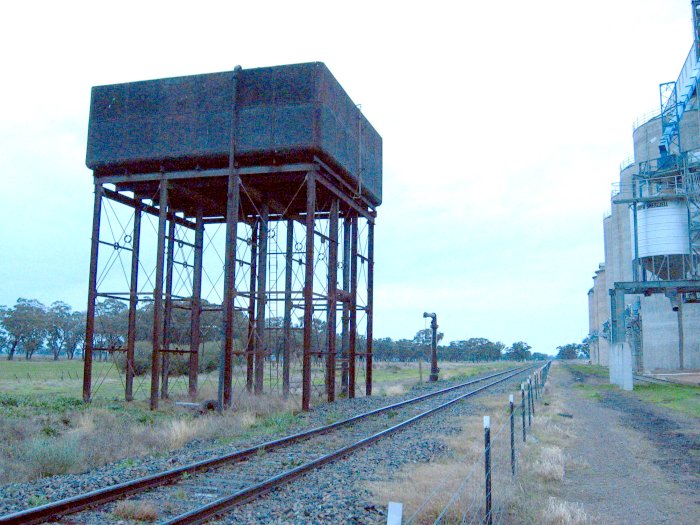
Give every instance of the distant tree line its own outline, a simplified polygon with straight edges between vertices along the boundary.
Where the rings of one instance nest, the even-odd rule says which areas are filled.
[[[568,360],[571,359],[590,359],[590,338],[586,337],[581,343],[570,343],[557,347],[557,352],[556,359]]]
[[[437,344],[438,359],[444,361],[461,361],[476,362],[480,361],[509,360],[521,361],[528,360],[543,360],[549,357],[545,354],[531,351],[530,345],[521,341],[514,343],[509,347],[500,342],[493,342],[485,338],[472,338],[464,340],[451,341],[446,345]],[[374,359],[380,361],[409,361],[428,360],[430,355],[431,341],[432,334],[430,329],[424,329],[417,332],[413,339],[402,339],[394,341],[390,338],[384,338],[374,339],[373,350]],[[438,343],[444,338],[444,334],[438,333]]]
[[[50,355],[56,360],[63,357],[69,359],[81,356],[84,344],[86,317],[85,312],[75,311],[66,303],[57,301],[48,306],[35,299],[20,298],[13,307],[0,306],[0,350],[11,361],[18,353],[28,360],[37,355]],[[531,346],[521,340],[508,347],[502,343],[478,337],[441,344],[445,334],[438,332],[438,358],[442,361],[491,361],[504,359],[518,361],[547,359],[548,355],[531,351]],[[95,324],[95,348],[107,350],[125,348],[128,322],[128,307],[125,302],[108,298],[96,305]],[[416,361],[429,359],[432,333],[430,329],[422,329],[411,339],[378,338],[373,341],[373,358],[378,361]],[[189,301],[174,304],[168,337],[171,347],[187,348],[189,343],[190,320]],[[222,317],[219,307],[204,303],[201,319],[202,343],[220,342],[222,335]],[[145,303],[136,310],[136,341],[148,343],[137,345],[137,352],[148,353],[152,334],[153,303]],[[267,337],[267,351],[279,360],[283,349],[282,318],[266,319]],[[236,311],[234,319],[234,333],[238,334],[235,346],[241,350],[245,347],[249,322],[245,313]],[[323,351],[327,347],[326,322],[313,319],[313,351]],[[300,354],[302,348],[301,331],[293,330],[292,354]],[[366,339],[358,333],[357,352],[361,354],[366,351]],[[97,350],[96,358],[107,356],[108,352]],[[341,348],[340,335],[336,347]]]

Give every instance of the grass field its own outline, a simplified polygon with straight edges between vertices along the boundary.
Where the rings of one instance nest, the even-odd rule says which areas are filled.
[[[280,395],[281,381],[276,366],[265,370],[265,395],[255,396],[246,393],[244,369],[236,367],[234,371],[234,408],[221,415],[215,413],[200,415],[173,402],[179,399],[187,400],[187,378],[171,377],[171,399],[161,401],[159,411],[149,411],[150,376],[136,377],[134,384],[135,402],[124,402],[124,380],[114,363],[95,362],[93,369],[93,401],[88,404],[82,402],[83,361],[18,360],[0,362],[0,465],[0,484],[71,472],[78,472],[110,462],[125,461],[148,454],[165,454],[195,439],[211,440],[220,444],[275,432],[285,432],[300,422],[299,370],[293,370],[292,393],[287,400]],[[428,380],[429,365],[414,363],[375,363],[373,370],[373,392],[377,397],[403,394],[419,383]],[[515,363],[499,362],[481,364],[441,363],[440,379],[469,376],[512,367]],[[216,398],[218,373],[199,375],[200,400]],[[324,369],[317,366],[313,372],[313,405],[322,404]],[[364,367],[358,366],[357,395],[364,395]]]
[[[82,400],[83,375],[83,362],[79,360],[60,360],[4,361],[0,362],[0,392],[17,396],[40,396],[45,395],[70,397]],[[421,367],[418,363],[374,363],[373,380],[376,392],[387,394],[387,388],[399,385],[409,387],[421,379],[426,382],[429,375],[429,364],[423,363]],[[124,378],[113,362],[93,362],[92,396],[95,402],[123,400],[125,387]],[[505,369],[513,364],[503,362],[478,364],[458,363],[441,363],[440,378],[469,377],[490,370]],[[218,372],[200,375],[198,380],[203,398],[211,398],[215,393],[218,380]],[[134,378],[134,397],[138,400],[146,400],[150,394],[150,374]],[[170,377],[170,391],[173,398],[187,397],[187,377]],[[280,372],[277,367],[266,370],[265,379],[265,390],[276,390],[281,383]],[[234,371],[234,390],[243,387],[245,371],[237,366]],[[357,366],[357,390],[364,390],[365,375],[363,366]],[[318,388],[323,386],[323,368],[317,367],[313,371],[314,383]],[[297,388],[301,373],[293,371],[292,388]]]

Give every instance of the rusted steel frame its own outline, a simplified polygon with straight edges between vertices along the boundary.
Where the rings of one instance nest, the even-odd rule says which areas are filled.
[[[290,367],[292,348],[292,332],[291,328],[292,296],[293,260],[294,242],[294,221],[290,219],[286,223],[287,228],[285,262],[284,311],[283,331],[284,335],[283,362],[283,395],[285,398],[289,395],[290,383]]]
[[[334,194],[338,199],[342,200],[344,204],[353,210],[358,214],[368,219],[369,220],[373,215],[356,202],[344,192],[340,190],[333,184],[322,176],[319,175],[317,179],[320,184],[330,192]]]
[[[232,365],[234,312],[235,280],[235,263],[238,215],[240,192],[240,178],[234,170],[229,177],[227,195],[227,212],[226,233],[224,294],[222,306],[223,313],[224,337],[220,366],[219,391],[219,409],[231,407],[232,397]]]
[[[140,205],[134,206],[134,222],[132,236],[132,252],[130,284],[127,341],[126,366],[125,398],[128,402],[133,400],[133,382],[135,374],[134,356],[136,337],[136,318],[138,303],[138,278],[140,243],[141,221],[142,214]]]
[[[199,207],[208,207],[218,211],[221,211],[221,203],[214,200],[204,195],[197,191],[177,183],[171,182],[171,190],[176,190],[176,191],[195,203]]]
[[[305,464],[281,473],[249,487],[240,490],[235,493],[183,514],[164,522],[163,525],[199,524],[204,523],[212,517],[221,513],[237,505],[244,503],[294,479],[306,473],[347,455],[356,450],[371,444],[420,420],[452,406],[489,388],[503,382],[520,373],[520,371],[478,388],[420,413],[389,428],[357,441]]]
[[[255,329],[256,299],[258,258],[257,254],[258,250],[258,229],[261,223],[256,220],[251,227],[251,254],[249,288],[250,288],[248,310],[248,328],[246,350],[246,387],[248,392],[252,392],[254,384],[254,364],[256,343],[255,338]]]
[[[168,184],[167,180],[161,180],[160,187],[159,210],[160,208],[157,244],[157,257],[156,264],[153,315],[152,344],[151,375],[150,410],[158,409],[159,385],[161,357],[160,359],[161,338],[163,327],[163,289],[165,246],[168,200]]]
[[[121,245],[117,242],[110,242],[99,240],[99,244],[103,245],[108,246],[111,248],[116,249],[127,251],[129,252],[132,251],[131,248],[126,247]]]
[[[162,472],[92,491],[88,493],[68,498],[0,517],[0,525],[40,523],[51,520],[56,521],[61,517],[82,511],[89,507],[105,503],[132,494],[140,492],[168,483],[175,482],[184,475],[216,468],[223,465],[240,461],[257,454],[263,450],[268,451],[288,445],[328,431],[386,411],[392,411],[400,407],[494,378],[510,374],[506,379],[533,368],[533,364],[519,369],[511,369],[493,374],[386,406],[336,422],[264,443],[236,452],[186,465]]]
[[[166,264],[165,300],[163,330],[163,340],[162,349],[170,349],[170,344],[172,317],[172,293],[174,262],[175,230],[175,223],[170,220],[169,225]],[[170,359],[169,352],[163,352],[162,358],[161,398],[166,399],[169,397],[168,389],[169,385]]]
[[[260,233],[259,238],[258,261],[257,300],[255,343],[255,382],[254,393],[257,395],[262,394],[263,390],[265,357],[266,349],[265,327],[266,309],[267,260],[268,246],[268,230],[269,208],[267,204],[262,203],[260,213]]]
[[[351,266],[350,262],[351,252],[351,234],[352,222],[349,215],[345,215],[343,225],[343,257],[342,294],[337,294],[343,302],[342,310],[341,353],[341,385],[342,393],[347,395],[348,391],[348,370],[349,338],[350,306],[352,300],[350,294],[350,274]]]
[[[201,296],[203,264],[204,232],[203,211],[201,206],[198,206],[196,213],[196,223],[194,249],[193,282],[191,305],[190,334],[190,347],[188,391],[190,398],[195,399],[197,395],[198,384],[198,374],[199,352],[201,337],[201,319],[202,307]]]
[[[321,170],[330,176],[341,186],[345,188],[345,190],[338,190],[345,196],[352,195],[354,203],[360,202],[364,207],[360,206],[357,212],[364,216],[366,208],[373,209],[372,204],[363,196],[358,192],[358,188],[346,181],[347,180],[337,173],[327,164],[318,157],[314,155],[314,161]]]
[[[147,213],[154,216],[159,217],[160,213],[159,208],[151,205],[144,204],[137,200],[127,197],[109,189],[103,187],[103,193],[105,197],[128,206],[133,207],[140,205],[143,212]],[[195,228],[195,224],[171,212],[167,214],[167,219],[175,222],[179,225],[194,230]],[[166,181],[168,177],[161,177]]]
[[[328,294],[327,323],[327,344],[326,367],[326,388],[327,400],[332,403],[335,399],[336,359],[336,321],[337,301],[336,297],[337,281],[338,257],[338,234],[339,212],[339,203],[337,199],[333,199],[331,203],[329,227],[328,258],[328,282],[327,286]]]
[[[218,410],[222,411],[231,406],[232,398],[232,366],[234,311],[235,281],[235,267],[237,236],[238,217],[240,205],[240,196],[241,182],[236,163],[236,151],[237,143],[236,130],[238,117],[236,99],[239,75],[242,69],[239,65],[235,67],[232,78],[232,113],[230,133],[230,144],[227,183],[226,216],[226,231],[224,265],[224,294],[222,303],[224,340],[221,351],[219,374],[218,403]]]
[[[86,314],[86,330],[84,352],[83,400],[87,403],[91,401],[91,389],[92,363],[94,343],[95,314],[97,294],[97,280],[99,245],[99,237],[100,227],[102,198],[104,189],[100,183],[96,181],[94,191],[93,221],[89,275],[88,300]]]
[[[242,184],[242,188],[249,198],[254,201],[262,203],[263,202],[267,204],[274,214],[280,215],[284,215],[287,209],[287,206],[277,200],[263,194],[263,192],[251,186]]]
[[[296,164],[288,164],[272,166],[257,166],[239,167],[238,171],[241,176],[254,175],[272,175],[280,173],[304,173],[318,168],[317,164],[309,163],[300,163]],[[170,181],[208,178],[227,177],[230,172],[229,168],[214,168],[205,170],[185,170],[168,172],[164,177]],[[143,182],[157,181],[161,179],[162,175],[158,172],[121,175],[104,175],[99,177],[100,184],[125,184]]]
[[[367,293],[366,316],[367,327],[366,340],[367,347],[366,350],[366,385],[365,392],[367,396],[372,395],[372,380],[373,358],[373,298],[374,276],[374,221],[369,219],[368,224],[367,242],[368,242],[367,262],[368,266],[367,271]]]
[[[304,291],[304,316],[303,339],[302,384],[302,410],[306,411],[310,410],[311,386],[311,365],[313,306],[314,253],[314,230],[316,206],[316,172],[309,172],[306,176],[306,218],[305,222],[306,232],[305,274]]]
[[[348,397],[352,399],[356,393],[356,351],[357,329],[357,295],[358,261],[358,217],[354,214],[351,218],[351,260],[350,291],[351,297],[350,308],[348,362]]]

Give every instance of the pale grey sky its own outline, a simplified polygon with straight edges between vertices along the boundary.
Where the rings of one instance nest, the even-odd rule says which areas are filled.
[[[90,87],[96,85],[243,68],[323,60],[384,139],[384,203],[379,209],[376,235],[375,336],[407,339],[424,326],[422,311],[436,311],[447,341],[479,336],[504,342],[528,341],[536,352],[554,353],[557,345],[581,340],[587,333],[587,293],[592,273],[603,258],[602,220],[621,161],[632,154],[632,120],[658,106],[658,83],[676,79],[692,41],[690,0],[592,0],[578,3],[560,0],[428,2],[308,1],[66,2],[11,2],[1,7],[0,160],[2,224],[0,228],[0,304],[13,305],[18,297],[36,298],[46,303],[62,298],[78,309],[85,309],[92,198],[91,172],[84,166]]]

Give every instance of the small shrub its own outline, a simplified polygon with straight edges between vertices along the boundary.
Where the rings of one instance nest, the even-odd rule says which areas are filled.
[[[80,469],[83,462],[83,456],[78,444],[77,439],[53,439],[37,438],[30,441],[26,447],[24,457],[26,462],[25,466],[33,477],[45,477],[54,475],[63,474]]]
[[[158,517],[158,513],[154,504],[149,502],[128,500],[130,501],[120,501],[116,506],[113,512],[114,517],[130,520],[146,521],[150,522],[155,521]]]
[[[41,430],[42,434],[48,437],[55,437],[59,435],[59,431],[53,427],[46,425],[48,426],[44,426]]]
[[[30,495],[27,501],[30,508],[31,507],[37,507],[45,504],[48,503],[48,499],[43,495]]]
[[[0,406],[5,407],[18,407],[20,404],[20,400],[16,397],[9,394],[4,393],[0,393]]]

